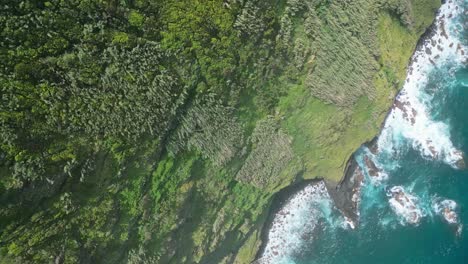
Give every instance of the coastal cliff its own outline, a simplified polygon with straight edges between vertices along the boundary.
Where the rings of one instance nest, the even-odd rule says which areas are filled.
[[[399,90],[402,86],[406,76],[406,71],[411,64],[410,57],[427,38],[434,34],[433,22],[436,12],[434,5],[430,16],[426,16],[426,20],[420,24],[419,31],[413,31],[411,36],[405,35],[405,30],[403,24],[395,25],[397,21],[385,11],[379,16],[379,27],[380,51],[381,73],[385,71],[386,84],[393,88],[385,87],[391,96],[384,98],[383,94],[378,100],[380,104],[377,108],[380,114],[373,113],[373,121],[375,125],[373,128],[367,127],[369,134],[363,135],[359,144],[358,141],[350,153],[346,155],[345,162],[341,163],[339,175],[333,176],[334,170],[329,168],[328,173],[314,172],[313,169],[301,175],[301,179],[315,178],[319,183],[323,181],[334,204],[345,218],[346,222],[353,228],[358,224],[359,193],[364,177],[363,173],[356,162],[352,153],[358,149],[362,142],[376,152],[376,141],[385,120],[393,108],[397,107],[395,101]],[[296,180],[294,185],[283,189],[273,201],[268,220],[264,226],[259,249],[255,258],[260,258],[265,252],[265,247],[268,233],[271,228],[271,221],[281,207],[287,201],[296,195],[296,191],[312,184],[308,181]],[[377,174],[379,169],[369,160],[367,166]],[[378,88],[382,84],[377,78],[375,84]],[[269,263],[261,259],[259,263]],[[397,60],[394,56],[399,57]]]
[[[343,179],[338,183],[325,179],[302,183],[283,189],[275,198],[268,221],[263,230],[263,243],[255,263],[277,263],[313,260],[319,262],[340,263],[350,255],[355,257],[356,251],[365,252],[359,261],[372,262],[390,250],[409,251],[387,243],[389,239],[397,241],[403,237],[411,239],[416,234],[407,231],[416,230],[433,233],[435,228],[443,229],[449,226],[451,230],[450,234],[459,238],[463,232],[463,221],[458,208],[465,201],[463,196],[457,196],[452,190],[451,182],[446,182],[444,187],[450,192],[437,188],[442,175],[454,175],[457,180],[467,174],[465,168],[466,138],[453,134],[453,122],[449,122],[447,117],[440,119],[442,111],[464,111],[464,97],[460,98],[459,110],[451,103],[458,100],[456,92],[464,92],[467,60],[466,48],[466,1],[448,1],[439,9],[436,19],[419,40],[414,53],[408,65],[407,77],[401,90],[395,98],[378,134],[373,140],[362,145],[348,161]],[[394,254],[406,260],[427,259],[430,253],[422,249],[421,254]],[[458,239],[455,244],[452,236],[445,242],[457,252]],[[453,253],[447,263],[459,263],[460,259],[458,253]],[[414,246],[425,249],[424,242]],[[442,216],[442,224],[433,221]],[[383,261],[390,264],[394,259]],[[368,249],[376,252],[369,255]],[[406,230],[394,236],[399,230]]]

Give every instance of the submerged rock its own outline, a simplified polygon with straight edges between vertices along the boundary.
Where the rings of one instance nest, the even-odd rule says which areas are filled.
[[[456,155],[460,157],[458,160],[455,164],[458,169],[465,169],[466,167],[465,156],[463,152],[459,150],[457,150],[455,151],[455,155]]]
[[[457,212],[458,206],[456,202],[452,200],[446,199],[440,200],[442,199],[435,199],[432,206],[435,213],[441,216],[443,220],[453,227],[456,234],[457,235],[461,235],[462,229],[462,225],[460,221],[460,219]]]
[[[374,177],[378,177],[381,171],[376,165],[374,161],[366,155],[364,158],[368,171],[370,176]]]
[[[422,212],[419,207],[418,202],[419,204],[418,198],[406,192],[403,187],[399,186],[393,186],[386,195],[390,197],[389,202],[390,206],[395,213],[401,217],[404,222],[410,224],[415,225],[419,225],[420,221],[423,216]]]
[[[443,213],[444,218],[448,223],[453,224],[458,223],[458,215],[452,210],[448,208],[444,208]]]

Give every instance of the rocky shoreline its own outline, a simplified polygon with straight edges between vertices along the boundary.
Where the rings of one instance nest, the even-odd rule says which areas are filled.
[[[348,160],[343,179],[337,184],[327,182],[327,186],[329,190],[330,195],[334,201],[336,206],[341,210],[344,216],[349,218],[356,223],[358,223],[359,209],[359,201],[355,199],[356,195],[360,193],[360,187],[364,178],[361,171],[354,158],[354,153]],[[377,141],[381,135],[387,121],[391,116],[392,112],[396,109],[400,109],[405,117],[413,126],[418,112],[407,102],[402,102],[400,98],[403,91],[402,89],[395,97],[393,103],[380,127],[379,134],[369,142],[362,144],[369,149],[371,153],[375,155],[379,152]],[[413,55],[419,51],[426,50],[426,44],[431,41],[437,33],[440,25],[442,37],[448,38],[445,26],[445,15],[438,25],[436,18],[421,36],[417,43],[409,62],[407,70],[409,77],[412,73],[414,64],[418,62],[418,57]],[[371,159],[366,156],[365,163],[370,177],[379,177],[380,170]],[[462,152],[457,152],[462,158],[456,162],[455,166],[459,169],[466,169],[466,157]],[[432,147],[430,150],[435,157],[439,155]],[[464,54],[463,49],[457,48],[461,53],[463,57]],[[436,15],[436,17],[441,13],[440,9]],[[449,0],[450,5],[453,2]],[[441,2],[445,4],[446,0]]]
[[[261,245],[256,257],[257,261],[263,254],[268,242],[268,233],[272,226],[274,218],[285,204],[296,194],[310,184],[316,184],[323,181],[334,204],[341,212],[352,228],[357,227],[359,222],[359,201],[361,187],[364,179],[363,173],[355,159],[355,154],[352,154],[348,160],[344,171],[344,175],[341,181],[337,183],[328,181],[321,179],[308,180],[297,183],[282,190],[276,194],[272,201],[269,214],[267,220],[262,229],[261,236]],[[380,127],[379,134],[375,136],[372,140],[363,144],[366,147],[375,155],[379,152],[377,141],[381,135],[384,128],[385,124],[395,109],[400,109],[411,124],[415,124],[415,119],[417,115],[417,111],[405,102],[401,101],[402,89],[395,97],[393,103]],[[420,37],[409,61],[407,69],[408,76],[411,76],[414,64],[418,62],[417,59],[416,52],[426,49],[426,45],[438,32],[439,25],[435,19],[433,22]],[[379,168],[369,158],[365,163],[371,176],[379,174]],[[465,168],[465,155],[456,163],[457,168]],[[444,27],[444,17],[442,17],[441,25]],[[442,34],[447,34],[444,28]],[[443,4],[448,1],[442,1]],[[439,15],[440,9],[436,15]],[[255,263],[263,263],[256,261]],[[465,51],[461,50],[462,54]]]
[[[356,195],[360,192],[360,187],[364,178],[362,172],[357,163],[353,154],[349,159],[346,166],[343,179],[337,184],[331,182],[327,182],[327,187],[336,207],[347,217],[357,225],[359,216],[359,201],[355,199]],[[405,112],[406,112],[405,103],[400,101],[401,90],[395,97],[391,107],[388,111],[386,116],[380,127],[379,134],[375,136],[372,140],[363,144],[363,146],[367,147],[373,154],[377,154],[379,151],[377,142],[384,128],[387,119],[390,118],[392,111],[397,108]],[[413,54],[425,48],[425,44],[437,33],[437,24],[435,19],[433,22],[420,37],[414,50]],[[379,169],[371,159],[366,159],[366,163],[370,176],[377,176]],[[417,63],[417,57],[411,56],[407,69],[409,75],[411,72],[414,64]],[[417,113],[415,109],[411,109],[411,114],[410,121],[414,124]]]

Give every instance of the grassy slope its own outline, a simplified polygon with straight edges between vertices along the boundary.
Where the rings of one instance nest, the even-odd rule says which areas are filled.
[[[304,160],[307,170],[304,178],[311,178],[322,177],[334,181],[339,181],[342,177],[345,164],[350,155],[364,142],[369,141],[377,134],[396,93],[401,86],[405,78],[407,65],[416,43],[425,28],[432,20],[432,12],[426,12],[433,7],[429,5],[422,9],[424,13],[417,16],[424,26],[419,26],[417,33],[411,32],[397,20],[386,13],[381,14],[379,19],[378,34],[381,56],[381,70],[373,77],[377,93],[373,101],[363,96],[351,109],[344,109],[330,104],[326,104],[321,101],[309,96],[308,92],[303,84],[295,85],[290,85],[288,95],[281,99],[278,109],[280,113],[286,117],[282,124],[294,139],[294,149]],[[421,20],[421,16],[426,19]]]

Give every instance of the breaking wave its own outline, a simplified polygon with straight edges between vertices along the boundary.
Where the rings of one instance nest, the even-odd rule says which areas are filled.
[[[333,228],[346,228],[346,220],[340,216],[331,199],[324,183],[320,182],[310,184],[292,196],[280,209],[275,215],[268,233],[268,241],[261,258],[257,263],[294,263],[294,256],[299,255],[304,248],[304,245],[313,240],[317,228],[323,224],[329,225]]]

